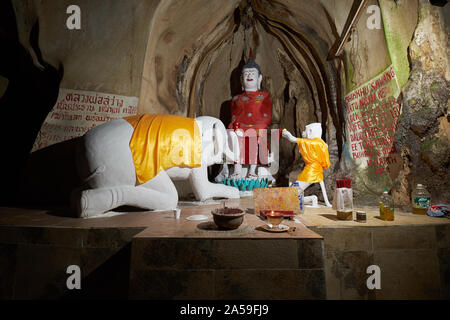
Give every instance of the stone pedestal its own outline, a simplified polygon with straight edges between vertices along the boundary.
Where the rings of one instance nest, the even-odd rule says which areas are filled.
[[[253,214],[247,213],[239,229],[227,231],[218,230],[213,221],[210,212],[213,207],[186,208],[182,211],[180,220],[176,221],[162,215],[154,215],[154,225],[133,237],[132,245],[130,287],[130,298],[137,299],[311,299],[326,299],[323,237],[292,221],[283,221],[284,224],[295,227],[295,231],[280,233],[270,233],[260,228],[265,223]],[[199,213],[209,216],[207,221],[189,221],[184,219],[190,215]]]

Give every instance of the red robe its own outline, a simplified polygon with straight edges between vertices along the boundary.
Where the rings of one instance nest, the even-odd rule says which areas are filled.
[[[228,128],[231,129],[243,129],[245,137],[238,137],[240,149],[240,164],[258,164],[258,148],[261,154],[260,158],[262,164],[267,164],[268,160],[267,143],[267,129],[272,120],[272,104],[269,92],[254,91],[256,92],[247,92],[234,96],[232,100],[231,111],[232,118]]]

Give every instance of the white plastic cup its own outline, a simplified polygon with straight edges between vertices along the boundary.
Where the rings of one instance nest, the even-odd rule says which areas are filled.
[[[180,220],[181,209],[177,208],[175,209],[173,209],[174,217],[174,218],[178,220],[179,218]]]

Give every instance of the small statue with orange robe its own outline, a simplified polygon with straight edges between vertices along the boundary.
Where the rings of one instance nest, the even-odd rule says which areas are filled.
[[[282,136],[290,141],[290,142],[297,143],[300,153],[305,163],[305,166],[302,172],[298,175],[297,180],[300,188],[304,190],[313,183],[320,183],[321,188],[326,206],[331,207],[326,192],[324,184],[323,169],[328,169],[330,166],[329,153],[327,144],[321,139],[322,131],[321,123],[312,123],[306,126],[306,130],[302,134],[302,138],[296,138],[288,131],[285,128],[282,133]],[[316,198],[313,202],[313,206],[317,206],[317,196],[312,196]]]

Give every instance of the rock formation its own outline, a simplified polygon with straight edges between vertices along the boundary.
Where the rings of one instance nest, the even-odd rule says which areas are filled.
[[[400,205],[408,205],[410,201],[410,193],[417,183],[423,183],[432,194],[433,203],[446,202],[450,199],[450,146],[449,123],[450,117],[448,108],[450,71],[448,67],[448,30],[444,27],[443,19],[438,10],[426,1],[419,1],[419,21],[409,48],[409,56],[411,63],[411,72],[409,80],[403,89],[403,108],[395,138],[396,146],[402,157],[402,169],[393,186],[393,192],[396,202]]]

